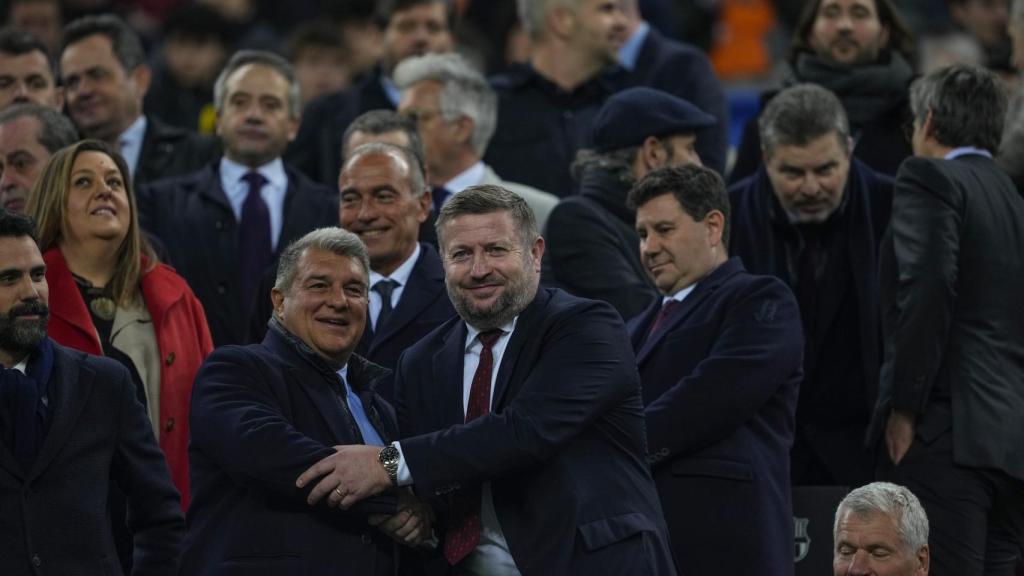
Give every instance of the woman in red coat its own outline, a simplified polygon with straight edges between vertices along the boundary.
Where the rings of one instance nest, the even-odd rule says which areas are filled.
[[[169,267],[159,262],[140,232],[128,169],[124,159],[106,143],[86,139],[53,155],[32,192],[27,211],[37,222],[50,293],[49,335],[58,343],[93,354],[110,356],[126,365],[132,375],[170,469],[172,480],[182,495],[182,508],[188,508],[188,417],[193,380],[205,356],[212,350],[212,342],[202,307],[185,281]]]

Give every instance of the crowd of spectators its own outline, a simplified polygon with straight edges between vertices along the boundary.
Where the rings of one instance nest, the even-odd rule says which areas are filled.
[[[352,339],[350,351],[372,363],[373,397],[388,430],[378,440],[427,425],[403,413],[395,375],[405,350],[422,350],[422,339],[459,316],[475,327],[449,278],[454,266],[441,234],[464,209],[471,216],[508,212],[525,229],[533,225],[544,240],[521,239],[526,281],[610,304],[636,352],[647,426],[646,464],[659,491],[669,534],[667,545],[681,574],[764,560],[770,573],[789,574],[791,551],[763,534],[793,533],[791,490],[801,486],[874,487],[853,493],[836,512],[836,571],[854,566],[861,521],[887,521],[895,502],[924,517],[923,535],[900,532],[909,574],[1018,574],[1024,571],[1024,461],[1013,410],[1024,409],[1024,319],[1009,294],[1024,282],[1016,256],[1024,253],[1024,0],[7,0],[0,3],[0,209],[28,216],[36,228],[6,219],[0,243],[31,236],[37,242],[50,304],[48,337],[57,345],[108,358],[124,367],[153,437],[135,425],[132,443],[152,441],[165,455],[167,479],[112,473],[106,501],[112,540],[98,553],[127,573],[154,560],[139,554],[139,519],[148,500],[153,523],[180,532],[178,510],[167,510],[169,487],[178,490],[182,510],[200,529],[220,529],[217,498],[262,498],[247,491],[248,464],[204,451],[191,435],[193,387],[214,350],[263,342],[319,350],[293,324],[280,324],[287,290],[308,263],[308,233],[328,226],[351,232],[327,244],[360,245],[331,257],[363,262],[366,324]],[[730,525],[755,545],[736,544],[734,564],[693,552],[729,535],[715,522],[722,501],[739,513],[746,504],[759,510]],[[524,552],[497,529],[490,480],[484,479],[484,545],[513,573]],[[402,521],[367,514],[389,536],[418,534],[435,520],[428,501],[407,503]],[[0,360],[15,360],[7,333],[20,306],[0,311]],[[233,450],[224,427],[202,427],[206,450]],[[355,445],[375,434],[343,401]],[[662,526],[615,524],[606,530],[665,534]],[[22,373],[54,361],[44,342]],[[40,391],[42,434],[58,418]],[[215,419],[219,397],[204,387],[203,408]],[[194,569],[220,553],[216,546],[192,554]],[[385,557],[389,542],[376,533],[363,540]],[[18,439],[0,403],[0,436]],[[210,485],[228,479],[241,487],[226,497]],[[312,449],[299,471],[332,454]],[[490,209],[449,202],[474,197]],[[26,550],[0,542],[23,563]],[[944,505],[956,492],[972,502]],[[891,479],[912,489],[870,483]]]

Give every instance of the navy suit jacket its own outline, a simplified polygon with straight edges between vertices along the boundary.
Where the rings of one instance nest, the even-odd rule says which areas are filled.
[[[455,311],[447,295],[444,280],[444,272],[438,252],[431,245],[420,243],[421,251],[399,301],[382,330],[374,332],[368,324],[355,351],[360,355],[386,368],[395,369],[401,354],[416,342],[443,323],[455,316]],[[389,402],[393,400],[393,375],[388,375],[377,387],[377,391]]]
[[[126,494],[128,529],[134,534],[133,575],[175,575],[184,527],[179,496],[170,479],[169,469],[153,435],[152,427],[127,369],[116,361],[85,354],[53,343],[54,360],[49,386],[51,412],[49,429],[33,467],[24,471],[7,446],[0,442],[0,574],[7,576],[55,574],[71,576],[118,575],[122,573],[112,535],[107,493],[113,482]]]
[[[789,453],[794,431],[794,416],[801,373],[803,346],[799,311],[794,297],[786,285],[774,277],[747,274],[738,258],[731,258],[701,280],[681,304],[674,309],[653,334],[647,335],[661,305],[658,301],[629,324],[643,387],[650,461],[667,519],[679,570],[685,574],[793,574],[793,529],[789,475]]]
[[[357,574],[382,575],[394,573],[392,541],[367,524],[367,514],[387,509],[388,499],[377,497],[344,511],[327,507],[323,501],[314,508],[305,502],[312,485],[300,490],[294,482],[308,467],[334,452],[332,446],[361,443],[358,431],[335,391],[336,376],[301,352],[282,334],[271,328],[261,344],[220,347],[209,356],[197,376],[192,398],[190,459],[192,494],[181,576],[247,576],[295,574],[338,575]],[[386,442],[394,438],[397,430],[393,411],[372,389],[385,370],[353,355],[348,363],[348,383],[360,397],[370,420]]]
[[[697,131],[696,149],[704,165],[721,174],[725,171],[728,146],[728,126],[729,122],[727,101],[722,87],[706,55],[696,47],[667,38],[652,27],[641,46],[635,69],[629,73],[630,85],[641,85],[665,91],[688,101],[717,119],[717,124]]]
[[[247,342],[248,315],[253,311],[253,302],[243,302],[239,295],[241,288],[237,265],[237,222],[228,199],[221,186],[217,161],[199,171],[177,178],[162,180],[142,189],[138,195],[140,225],[161,241],[172,266],[188,283],[203,305],[215,346]],[[338,203],[336,190],[316,184],[287,167],[289,185],[284,202],[283,226],[270,267],[276,266],[277,255],[290,243],[316,228],[337,225]],[[265,294],[259,294],[259,298],[270,298]]]
[[[627,336],[619,315],[608,304],[574,297],[560,290],[542,288],[518,318],[497,373],[491,412],[465,424],[462,397],[466,323],[459,318],[452,319],[410,348],[401,358],[395,383],[403,453],[420,497],[433,500],[443,524],[447,513],[443,498],[466,486],[490,481],[495,510],[516,565],[524,576],[555,574],[675,574],[664,519],[646,463],[640,390],[632,352],[623,343]]]

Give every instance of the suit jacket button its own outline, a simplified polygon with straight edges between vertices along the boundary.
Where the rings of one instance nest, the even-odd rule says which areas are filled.
[[[31,560],[32,565],[37,568],[41,566],[42,563],[40,557],[37,555],[33,555],[32,559]]]
[[[365,544],[372,544],[373,540],[371,536],[367,533],[363,533],[361,536],[361,541]]]
[[[215,228],[218,230],[222,230],[224,227],[224,222],[223,220],[219,220],[215,222]]]
[[[223,295],[226,294],[227,290],[226,286],[222,283],[220,283],[219,285],[218,283],[216,290],[219,295]]]
[[[166,357],[165,360],[165,365],[170,366],[174,363],[175,359],[175,354],[174,352],[170,352]]]
[[[174,418],[168,418],[165,424],[165,432],[167,433],[171,432],[174,428],[175,424],[175,422]]]

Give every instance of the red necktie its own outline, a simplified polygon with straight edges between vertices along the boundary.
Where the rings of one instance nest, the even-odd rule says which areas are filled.
[[[656,317],[647,335],[648,340],[654,333],[657,329],[679,303],[679,301],[674,299],[670,299],[663,304]]]
[[[471,488],[464,488],[452,496],[450,520],[444,543],[444,554],[450,564],[454,566],[475,549],[479,542],[481,529],[480,509],[481,499],[481,490],[479,485]],[[465,419],[467,423],[489,412],[491,385],[493,366],[492,346],[502,334],[502,330],[492,330],[478,334],[482,345],[479,362],[472,381]]]

